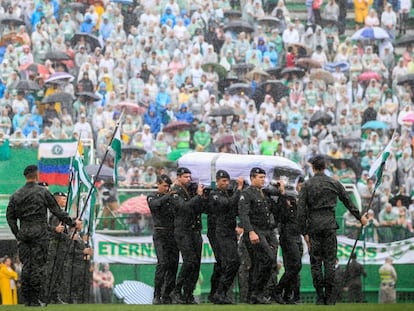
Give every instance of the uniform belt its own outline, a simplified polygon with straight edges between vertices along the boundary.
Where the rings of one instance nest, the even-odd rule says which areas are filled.
[[[171,227],[154,227],[155,230],[172,230],[175,228]]]

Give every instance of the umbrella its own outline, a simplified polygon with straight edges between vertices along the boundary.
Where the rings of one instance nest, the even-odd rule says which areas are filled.
[[[237,74],[237,76],[244,74],[254,69],[255,65],[254,64],[242,63],[238,63],[240,64],[235,64],[231,66],[231,70]]]
[[[265,17],[258,18],[257,21],[258,25],[263,25],[268,27],[273,28],[279,27],[280,23],[280,19],[277,18],[272,16],[263,16]]]
[[[142,148],[135,146],[125,146],[120,149],[122,149],[122,153],[128,154],[137,153],[140,155],[144,155],[148,152]]]
[[[114,172],[113,168],[110,167],[106,165],[103,165],[99,173],[99,175],[97,179],[96,176],[97,173],[100,165],[94,164],[90,164],[85,167],[86,172],[90,177],[95,176],[93,181],[102,180],[108,180],[113,181]],[[118,176],[118,180],[121,181],[125,180],[125,176]]]
[[[1,37],[0,44],[0,46],[11,44],[15,45],[16,44],[22,44],[23,46],[24,42],[23,39],[21,37],[17,36],[15,32],[11,32],[11,33],[5,35]]]
[[[227,32],[228,31],[238,33],[242,32],[251,33],[254,31],[254,27],[249,23],[243,20],[235,20],[230,22],[224,27],[224,31]]]
[[[217,73],[220,79],[224,79],[225,78],[227,74],[227,70],[221,65],[217,63],[206,63],[201,66],[202,68],[205,72],[209,72],[209,68],[212,67],[213,71]]]
[[[411,200],[409,196],[401,195],[397,195],[393,197],[388,202],[394,206],[396,206],[396,202],[399,200],[401,200],[402,205],[406,207],[409,207],[410,203],[411,205]]]
[[[312,49],[307,46],[303,44],[297,43],[292,44],[288,45],[293,47],[293,48],[296,52],[295,54],[299,56],[297,57],[304,57],[311,54],[312,53]]]
[[[296,65],[297,65],[306,69],[311,68],[322,68],[322,66],[320,62],[313,59],[312,58],[304,57],[305,58],[300,58],[296,61]]]
[[[309,80],[322,80],[327,84],[334,84],[335,80],[332,74],[328,71],[321,69],[314,69],[316,70],[312,70],[312,71],[309,78],[311,79]]]
[[[234,19],[239,19],[242,15],[243,14],[239,11],[233,10],[227,10],[226,12],[225,10],[223,14],[225,18]]]
[[[153,157],[145,161],[143,165],[146,167],[151,166],[155,168],[176,168],[176,163],[173,161],[168,160],[164,158],[165,159],[155,156],[153,156]]]
[[[170,133],[176,130],[187,130],[191,128],[192,126],[190,123],[182,121],[172,121],[165,126],[162,131],[165,132]]]
[[[373,39],[377,40],[382,39],[390,39],[390,35],[383,28],[379,27],[363,27],[365,28],[360,29],[354,33],[351,37],[351,40],[373,40]]]
[[[382,79],[381,75],[375,72],[371,71],[367,71],[362,73],[358,76],[358,81],[365,81],[363,82],[370,81],[372,79],[379,81]]]
[[[412,123],[414,123],[414,112],[412,111],[411,111],[407,113],[402,119],[403,122]]]
[[[28,64],[21,65],[19,68],[19,70],[24,71],[29,71],[42,75],[49,75],[50,73],[47,67],[41,64],[35,63],[26,63]]]
[[[152,213],[151,212],[148,205],[147,198],[146,196],[142,195],[134,197],[128,199],[122,203],[117,211],[118,212],[124,214],[135,214],[135,213],[143,215],[149,215]]]
[[[327,112],[318,111],[314,113],[310,119],[309,124],[310,127],[312,127],[319,123],[326,125],[332,122],[332,116],[326,113]]]
[[[16,26],[19,25],[25,25],[24,19],[23,21],[22,19],[15,17],[9,16],[1,19],[1,24],[5,25],[10,24],[12,24]]]
[[[116,297],[121,300],[126,304],[152,304],[152,301],[154,293],[154,289],[150,286],[142,282],[136,281],[131,281],[127,280],[122,283],[115,285],[113,292]]]
[[[259,88],[263,90],[265,94],[267,94],[271,95],[275,102],[279,102],[281,98],[288,96],[289,96],[289,89],[282,81],[278,80],[268,80],[264,82],[259,84]]]
[[[235,83],[240,83],[244,82],[244,81],[237,78],[231,78],[229,77],[222,80],[219,80],[218,85],[218,89],[222,92],[223,92],[230,86]]]
[[[236,113],[232,107],[228,106],[221,106],[223,107],[212,109],[212,110],[209,114],[210,117],[225,116],[232,116],[236,114]]]
[[[70,83],[71,82],[73,81],[75,77],[72,75],[66,72],[56,72],[49,76],[49,77],[46,81],[45,79],[45,83],[49,83],[54,82],[59,80],[63,80],[68,79]]]
[[[280,75],[283,68],[279,67],[272,67],[274,68],[270,68],[265,70],[269,75],[274,77],[275,78],[280,78]]]
[[[232,84],[229,88],[228,86],[227,91],[232,95],[239,94],[243,93],[247,95],[250,94],[251,90],[251,88],[249,84],[245,83],[234,83],[236,84]]]
[[[40,88],[38,84],[30,80],[20,80],[17,84],[15,88],[18,90],[31,91],[35,91],[40,90]]]
[[[80,41],[83,36],[85,40],[89,45],[92,51],[94,51],[96,47],[100,47],[101,49],[101,45],[99,40],[98,37],[95,36],[88,33],[78,32],[74,34],[70,41],[72,46],[74,46]]]
[[[405,35],[399,38],[396,43],[397,47],[399,45],[407,45],[413,43],[414,43],[414,35],[410,34],[409,35]]]
[[[288,79],[291,80],[295,78],[302,78],[305,74],[305,70],[301,68],[297,67],[287,67],[282,70],[280,74],[282,75],[282,76],[286,74],[289,76]]]
[[[400,85],[405,85],[403,84],[408,83],[412,86],[414,86],[414,74],[406,74],[406,75],[399,77],[398,80],[397,84]]]
[[[189,152],[191,152],[194,150],[190,149],[176,149],[167,154],[167,159],[171,161],[177,161],[180,157]]]
[[[220,146],[228,144],[233,144],[241,139],[241,137],[237,135],[234,136],[230,134],[226,134],[224,135],[219,137],[214,143],[216,146]]]
[[[388,124],[382,121],[372,120],[374,121],[369,121],[365,123],[362,127],[362,129],[371,129],[375,130],[382,129],[388,129]]]
[[[71,102],[76,99],[72,94],[65,92],[58,92],[60,93],[55,93],[48,96],[43,99],[41,103],[44,104],[48,103],[65,102]]]
[[[46,53],[45,55],[45,59],[48,59],[52,61],[57,61],[70,60],[69,54],[68,56],[65,52],[58,50],[54,51],[51,51]]]
[[[80,92],[76,94],[79,98],[79,96],[83,96],[87,98],[88,101],[95,101],[102,100],[100,99],[102,98],[97,95],[91,92]]]
[[[327,63],[324,65],[324,69],[330,72],[335,72],[337,67],[339,66],[341,71],[341,72],[345,72],[349,71],[350,66],[348,62],[343,61],[339,61],[337,62]]]
[[[251,80],[253,79],[255,75],[257,75],[261,78],[263,79],[270,78],[270,74],[265,71],[256,68],[251,71],[247,73],[246,78]]]
[[[86,5],[80,2],[72,2],[68,4],[65,4],[70,7],[70,8],[74,10],[78,10],[82,12],[84,12],[86,8]]]
[[[355,164],[355,162],[349,159],[341,158],[337,159],[333,158],[329,158],[329,160],[336,168],[341,169],[341,163],[344,162],[348,168],[352,169],[357,176],[358,174],[358,168]]]
[[[117,103],[115,107],[117,110],[121,110],[125,109],[126,114],[127,113],[131,113],[144,114],[146,110],[145,108],[140,106],[136,103],[123,101],[124,102]]]

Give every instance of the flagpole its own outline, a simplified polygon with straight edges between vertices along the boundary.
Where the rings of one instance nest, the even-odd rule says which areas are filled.
[[[111,137],[110,141],[106,149],[105,153],[99,166],[96,175],[92,177],[92,184],[94,184],[96,180],[98,180],[101,170],[108,154],[112,143],[115,136],[121,123],[124,113],[125,109],[126,108],[122,109],[120,117],[112,134]],[[88,194],[84,203],[81,213],[79,217],[81,219],[85,211],[85,209],[93,191],[93,186],[90,190],[89,188]]]
[[[62,233],[60,233],[58,239],[58,241],[56,247],[56,254],[55,254],[52,266],[51,274],[48,286],[47,294],[45,303],[48,304],[50,299],[51,292],[53,280],[54,273],[55,271],[58,253],[58,252],[62,237]],[[69,202],[69,196],[71,196],[73,191],[72,186],[72,182],[74,177],[73,166],[73,157],[71,157],[70,164],[70,168],[69,173],[70,171],[69,179],[67,195],[67,199],[65,205],[65,212],[69,211],[68,210]],[[78,152],[78,150],[80,139],[78,139],[78,143],[77,145],[76,152]],[[66,225],[64,229],[64,230],[65,234],[67,231]],[[65,259],[66,255],[64,258]]]

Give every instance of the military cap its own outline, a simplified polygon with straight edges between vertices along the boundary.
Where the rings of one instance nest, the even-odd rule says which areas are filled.
[[[172,181],[168,175],[164,174],[161,174],[159,178],[160,182],[164,182],[168,184],[169,185],[173,184],[172,183]]]
[[[256,175],[259,174],[266,174],[265,170],[262,170],[264,169],[257,167],[253,167],[255,168],[252,168],[250,172],[250,176]]]
[[[39,187],[40,186],[47,187],[49,186],[47,182],[38,182]]]
[[[191,172],[188,168],[184,167],[179,167],[177,170],[177,175],[179,176],[185,174],[191,174]]]
[[[317,155],[312,158],[311,158],[310,162],[312,165],[319,166],[324,166],[325,164],[325,157],[322,155]]]
[[[61,196],[66,197],[67,196],[66,193],[60,191],[58,192],[53,193],[53,196]]]
[[[221,179],[223,178],[230,179],[230,176],[227,171],[223,170],[218,170],[216,173],[216,179]]]
[[[23,175],[26,176],[30,174],[34,173],[38,171],[38,169],[37,165],[31,165],[27,166],[24,170]]]

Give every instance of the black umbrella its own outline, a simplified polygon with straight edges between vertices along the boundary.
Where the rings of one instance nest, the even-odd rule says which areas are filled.
[[[241,17],[242,15],[243,14],[239,11],[233,10],[227,10],[226,12],[225,10],[223,14],[225,18],[233,19],[237,19]]]
[[[275,77],[273,78],[278,78],[282,77],[280,75],[283,68],[279,67],[275,67],[273,68],[269,68],[265,70],[269,75]]]
[[[40,90],[40,88],[38,84],[30,80],[20,80],[17,84],[15,88],[18,90],[27,91],[35,91]]]
[[[142,148],[135,146],[125,146],[123,147],[122,148],[122,153],[131,154],[133,153],[137,153],[141,155],[144,155],[148,152]]]
[[[162,131],[170,133],[176,130],[184,130],[189,129],[193,126],[190,123],[182,121],[172,121],[165,126]]]
[[[341,158],[337,159],[333,158],[329,158],[329,161],[338,169],[342,169],[341,163],[345,163],[346,167],[347,167],[353,170],[356,175],[358,174],[359,170],[357,166],[356,167],[355,162],[349,159]]]
[[[236,114],[233,108],[229,106],[222,106],[222,107],[214,109],[209,113],[209,116],[213,117],[222,116],[232,116]]]
[[[326,113],[327,112],[317,111],[312,116],[309,122],[309,126],[312,127],[319,123],[326,125],[332,122],[332,116]]]
[[[99,180],[112,181],[113,181],[114,172],[113,168],[110,167],[106,165],[102,165],[98,178],[96,178],[99,168],[100,165],[94,164],[90,164],[85,167],[86,172],[90,177],[94,176],[95,181]],[[119,176],[118,174],[118,180],[121,181],[125,180],[125,176]]]
[[[245,83],[234,83],[236,84],[232,84],[229,88],[228,86],[227,90],[231,95],[240,94],[243,92],[244,94],[249,95],[251,92],[251,88],[249,84]]]
[[[400,85],[404,85],[406,83],[411,84],[409,85],[414,86],[414,74],[407,74],[403,76],[402,75],[399,79],[398,77],[398,81],[397,84]]]
[[[57,51],[51,51],[46,53],[45,55],[45,59],[48,59],[52,61],[59,61],[70,60],[70,59],[69,55],[64,52],[60,50],[55,50]]]
[[[305,71],[303,68],[295,67],[287,67],[282,70],[281,73],[282,76],[286,74],[288,74],[288,79],[291,80],[295,78],[301,78],[305,75]]]
[[[214,143],[216,146],[220,146],[229,144],[233,144],[238,141],[241,140],[241,137],[237,135],[227,134],[224,135],[219,137]]]
[[[254,27],[249,23],[243,20],[234,20],[236,21],[232,21],[225,26],[224,29],[225,33],[227,31],[238,33],[242,32],[251,33],[254,31]]]
[[[244,81],[237,78],[224,78],[226,79],[219,80],[218,85],[218,89],[222,92],[223,92],[230,86],[235,83],[239,83],[244,82]]]
[[[406,207],[407,207],[411,204],[411,200],[409,196],[401,195],[397,195],[393,197],[388,202],[394,206],[396,206],[396,202],[399,200],[401,200],[402,205]]]
[[[50,103],[62,102],[65,103],[70,103],[74,100],[76,99],[72,94],[65,92],[58,92],[60,93],[55,93],[44,98],[41,103],[43,104]]]
[[[257,23],[260,25],[264,25],[271,28],[275,28],[279,27],[280,23],[280,21],[278,18],[271,16],[265,16],[257,19]]]
[[[401,37],[396,41],[396,45],[398,46],[398,45],[402,46],[407,45],[413,43],[414,43],[414,35],[410,34],[411,35],[405,35]]]
[[[238,63],[240,64],[235,64],[231,66],[231,70],[236,73],[237,76],[244,74],[245,74],[250,71],[254,69],[255,65],[254,64],[242,63]]]
[[[91,92],[80,92],[76,94],[78,97],[81,96],[88,98],[85,100],[90,101],[97,101],[101,99],[99,96]]]
[[[275,101],[275,102],[279,102],[281,98],[288,96],[289,96],[289,89],[282,81],[276,80],[268,80],[259,84],[259,88],[263,89],[264,94],[268,94],[272,96]]]
[[[80,2],[72,2],[68,4],[66,4],[66,5],[71,8],[71,9],[81,11],[79,12],[84,12],[86,8],[86,5]]]
[[[72,46],[74,46],[81,40],[82,36],[89,45],[92,51],[94,51],[96,47],[102,47],[98,38],[98,37],[88,33],[78,32],[74,34],[70,41]]]
[[[8,16],[10,17],[1,18],[1,24],[7,25],[8,24],[12,24],[16,26],[19,25],[25,25],[25,23],[22,19],[15,17]]]

